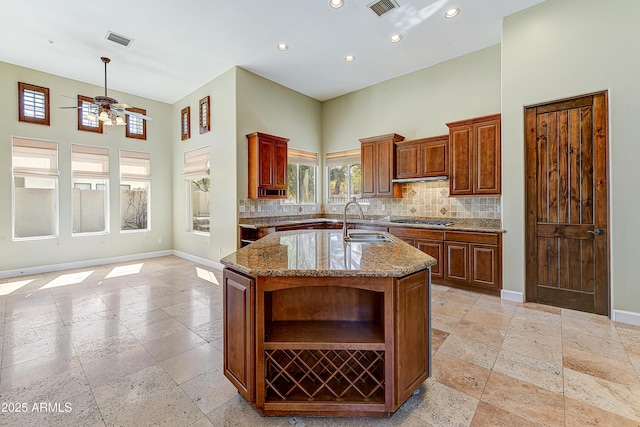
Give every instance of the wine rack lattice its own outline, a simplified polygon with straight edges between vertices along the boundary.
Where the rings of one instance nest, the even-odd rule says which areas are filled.
[[[265,401],[339,401],[378,403],[384,403],[384,351],[364,350],[279,350],[265,350]]]

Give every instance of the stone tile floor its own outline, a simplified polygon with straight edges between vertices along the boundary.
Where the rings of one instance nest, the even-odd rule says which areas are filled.
[[[518,304],[483,295],[433,284],[433,374],[391,419],[325,418],[301,417],[261,418],[238,394],[222,373],[222,301],[221,274],[180,258],[167,257],[0,280],[0,426],[133,426],[156,425],[179,426],[501,426],[640,426],[640,327],[612,323],[609,318],[534,304]]]

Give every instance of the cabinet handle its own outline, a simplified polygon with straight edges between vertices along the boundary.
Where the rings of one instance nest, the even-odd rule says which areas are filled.
[[[600,235],[604,234],[604,231],[602,229],[596,228],[596,229],[592,231],[588,231],[586,232],[591,233],[595,235]]]

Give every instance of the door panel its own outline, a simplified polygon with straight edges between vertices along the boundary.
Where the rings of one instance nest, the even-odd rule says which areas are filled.
[[[605,92],[560,102],[525,109],[526,166],[527,170],[526,207],[527,220],[526,245],[527,249],[526,272],[526,300],[602,314],[609,314],[609,268],[607,228],[607,173],[606,169],[607,147],[607,96]]]

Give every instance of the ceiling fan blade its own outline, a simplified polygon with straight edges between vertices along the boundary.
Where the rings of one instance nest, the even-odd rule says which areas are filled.
[[[148,116],[144,115],[140,113],[135,112],[126,110],[123,110],[122,112],[127,115],[138,117],[147,120],[152,120],[152,118]]]
[[[57,108],[64,109],[79,109],[83,107],[78,106],[60,106]]]
[[[77,96],[70,96],[62,94],[60,96],[72,99],[76,99],[77,101]]]
[[[113,108],[122,109],[130,108],[130,106],[128,104],[124,103],[119,103],[117,104],[113,104],[112,106]]]

